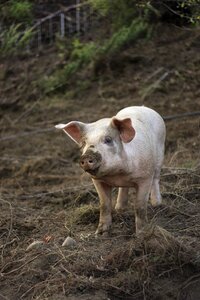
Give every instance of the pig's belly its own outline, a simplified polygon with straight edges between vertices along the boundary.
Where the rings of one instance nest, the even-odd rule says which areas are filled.
[[[129,175],[116,175],[112,176],[105,176],[101,178],[98,178],[98,180],[106,183],[114,187],[136,187],[139,180],[139,178],[134,178]]]

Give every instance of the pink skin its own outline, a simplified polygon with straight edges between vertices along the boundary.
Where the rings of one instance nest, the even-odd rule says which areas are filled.
[[[160,171],[164,155],[165,127],[163,120],[156,112],[151,109],[144,107],[129,107],[120,111],[115,117],[111,118],[102,119],[96,122],[87,124],[80,122],[74,121],[67,124],[62,124],[55,126],[62,130],[81,147],[82,153],[80,164],[84,171],[90,173],[95,187],[98,193],[100,201],[100,216],[99,223],[96,234],[106,234],[110,229],[112,221],[111,210],[111,195],[112,187],[119,187],[119,191],[115,208],[118,212],[126,208],[128,200],[128,187],[136,187],[135,212],[136,234],[140,232],[147,221],[147,215],[146,210],[149,197],[152,205],[155,206],[161,204],[161,197],[159,185]]]

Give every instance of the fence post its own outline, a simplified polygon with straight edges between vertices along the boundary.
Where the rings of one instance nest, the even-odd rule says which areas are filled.
[[[83,25],[84,35],[86,33],[87,29],[87,13],[85,8],[83,8]]]
[[[80,5],[80,0],[76,0],[76,6],[77,4],[76,11],[76,31],[78,34],[79,36],[80,32],[80,10],[79,3]]]
[[[38,49],[40,49],[42,45],[42,25],[41,24],[37,27],[39,27],[38,30]]]
[[[51,17],[49,20],[49,36],[50,44],[52,44],[53,40],[53,22]]]
[[[65,34],[65,17],[64,13],[61,13],[60,16],[60,22],[61,28],[60,26],[61,30],[61,38],[64,38]]]

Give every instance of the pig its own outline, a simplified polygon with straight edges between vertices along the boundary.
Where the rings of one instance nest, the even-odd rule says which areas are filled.
[[[136,234],[139,234],[144,228],[147,223],[147,205],[149,198],[152,205],[156,206],[161,204],[161,196],[159,184],[161,167],[163,162],[164,154],[166,130],[164,121],[158,113],[152,109],[144,106],[131,106],[121,110],[114,116],[110,118],[104,118],[92,123],[85,123],[77,121],[73,121],[66,124],[60,124],[55,127],[64,131],[74,142],[78,144],[81,150],[80,167],[91,176],[94,185],[97,191],[100,201],[100,213],[99,224],[95,234],[108,234],[112,222],[111,209],[112,211],[111,196],[112,187],[119,187],[115,209],[120,212],[126,208],[128,199],[128,190],[133,186],[136,190],[136,198],[134,202]]]

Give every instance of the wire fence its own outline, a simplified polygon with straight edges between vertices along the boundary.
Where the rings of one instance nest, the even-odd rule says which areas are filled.
[[[55,12],[40,20],[35,24],[31,27],[32,35],[30,41],[27,47],[30,49],[34,48],[39,49],[45,45],[54,43],[58,35],[61,38],[69,37],[73,37],[75,36],[83,38],[88,35],[88,32],[95,27],[98,23],[97,16],[94,10],[89,4],[85,3],[79,4],[80,0],[76,0],[76,5],[72,5],[64,9]]]
[[[58,36],[60,39],[76,37],[82,39],[88,39],[89,33],[95,28],[99,25],[99,19],[96,12],[94,10],[91,5],[86,2],[84,3],[80,3],[80,0],[76,0],[76,4],[67,7],[63,7],[62,9],[50,14],[43,18],[38,20],[31,26],[25,26],[21,32],[15,30],[18,25],[15,27],[10,27],[15,29],[13,32],[4,35],[3,33],[9,32],[9,28],[4,26],[0,21],[0,48],[5,42],[9,42],[4,38],[9,36],[12,43],[17,47],[26,35],[28,32],[28,38],[24,44],[25,50],[30,51],[37,51],[45,46],[52,45],[56,41]],[[13,39],[12,34],[17,35],[17,38]]]

